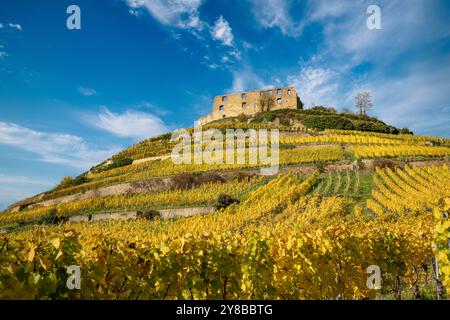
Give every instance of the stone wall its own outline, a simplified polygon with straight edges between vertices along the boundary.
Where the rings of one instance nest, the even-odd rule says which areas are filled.
[[[137,211],[132,211],[130,212],[123,212],[101,213],[90,215],[75,216],[69,217],[68,221],[74,223],[87,222],[92,222],[108,220],[136,220],[139,214]],[[212,213],[216,210],[214,207],[195,207],[193,208],[178,208],[158,210],[161,219],[169,219],[183,217],[189,217],[195,215],[200,214],[204,215]]]

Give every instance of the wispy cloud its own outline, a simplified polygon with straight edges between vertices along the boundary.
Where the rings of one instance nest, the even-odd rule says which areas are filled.
[[[169,131],[169,129],[163,121],[158,117],[152,114],[133,110],[128,110],[123,113],[115,113],[111,111],[106,107],[103,107],[99,114],[92,115],[94,114],[83,115],[82,117],[92,126],[102,130],[113,134],[118,137],[125,138],[142,139],[146,139]]]
[[[116,147],[108,149],[89,147],[87,143],[83,138],[73,135],[58,133],[50,133],[37,131],[12,123],[0,122],[0,144],[8,145],[17,148],[34,153],[38,156],[37,160],[44,162],[86,169],[96,164],[109,157],[120,150]]]
[[[336,81],[336,73],[330,69],[324,68],[315,68],[308,66],[302,69],[301,69],[299,73],[288,76],[287,81],[288,85],[296,87],[299,92],[302,101],[306,107],[310,107],[312,105],[322,105],[330,106],[336,103],[338,84]]]
[[[124,0],[128,7],[132,15],[139,16],[142,10],[146,10],[159,22],[170,29],[171,37],[178,41],[182,39],[182,30],[192,35],[200,42],[207,54],[202,56],[203,58],[207,55],[209,59],[203,59],[201,63],[212,69],[224,68],[241,59],[241,53],[235,42],[233,32],[229,22],[221,15],[211,25],[200,16],[200,8],[205,1],[203,0]],[[219,57],[221,63],[211,60],[217,60],[212,53],[212,46],[211,40],[217,42],[229,48]],[[182,47],[183,51],[187,51],[187,47]],[[224,56],[226,60],[222,60]]]
[[[132,15],[136,16],[140,16],[141,12],[140,9],[145,6],[145,2],[142,0],[127,0],[125,1],[129,7],[129,13]]]
[[[133,106],[131,109],[146,109],[150,110],[155,114],[162,117],[172,113],[172,111],[164,108],[162,108],[150,102],[145,101]]]
[[[450,92],[450,83],[447,78],[450,73],[450,55],[438,62],[432,60],[411,64],[402,75],[395,77],[387,77],[381,73],[380,78],[369,79],[364,85],[372,91],[375,99],[375,107],[374,112],[382,118],[389,122],[402,127],[410,127],[419,134],[434,134],[448,137],[450,130],[450,100],[447,93]]]
[[[94,89],[86,87],[79,87],[78,90],[81,95],[86,96],[93,96],[97,95],[97,91]]]
[[[198,10],[204,0],[124,0],[130,8],[130,14],[137,15],[139,10],[145,8],[157,20],[162,24],[184,29],[192,29],[201,30],[203,27],[203,23],[199,16]]]
[[[10,23],[7,25],[11,28],[21,31],[23,30],[22,26],[19,24]]]
[[[285,35],[295,37],[301,34],[303,27],[303,23],[294,21],[290,14],[291,4],[291,0],[265,0],[263,3],[259,0],[249,0],[252,8],[252,13],[258,24],[264,28],[278,28]]]
[[[42,180],[35,179],[28,177],[24,176],[20,176],[8,175],[0,173],[0,184],[22,184],[31,185],[48,186],[52,186],[53,182]]]
[[[450,89],[448,80],[450,57],[441,51],[431,51],[433,47],[439,46],[440,41],[448,38],[450,32],[446,25],[448,12],[443,12],[440,0],[420,1],[414,0],[407,3],[395,0],[378,2],[382,15],[382,30],[369,30],[366,25],[368,0],[331,2],[323,0],[309,1],[307,23],[319,22],[323,31],[323,45],[319,48],[321,56],[316,56],[301,65],[300,73],[288,75],[286,83],[296,85],[300,96],[307,106],[311,103],[353,108],[354,96],[359,87],[372,91],[375,106],[372,113],[389,123],[401,127],[409,127],[419,134],[434,134],[448,135],[450,119],[450,99],[447,93]],[[353,69],[365,64],[372,66],[369,70],[355,73]],[[411,53],[418,50],[422,53],[420,58]]]
[[[232,30],[227,20],[226,20],[221,16],[220,16],[212,27],[211,30],[211,34],[213,38],[214,39],[218,41],[227,46],[233,46],[233,41],[234,37],[232,31]]]

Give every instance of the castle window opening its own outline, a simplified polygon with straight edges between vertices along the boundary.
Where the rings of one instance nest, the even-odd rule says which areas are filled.
[[[242,108],[248,107],[247,106],[247,102],[243,102],[242,104]]]
[[[222,111],[224,110],[224,106],[222,104],[220,107],[219,105],[219,110]]]
[[[277,95],[281,95],[282,94],[282,90],[281,89],[277,89]]]
[[[290,88],[287,92],[289,96],[291,95],[291,91]]]
[[[277,104],[281,104],[282,103],[282,99],[280,98],[277,99]]]
[[[227,96],[223,96],[222,98],[222,102],[226,102],[228,97]]]
[[[271,90],[267,92],[269,93],[267,94],[272,95],[273,93],[273,91]]]
[[[247,99],[247,94],[245,93],[244,92],[241,96],[242,99]]]

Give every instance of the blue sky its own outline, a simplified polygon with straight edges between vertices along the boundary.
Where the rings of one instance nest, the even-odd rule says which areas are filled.
[[[86,0],[52,1],[2,0],[0,7],[0,209],[12,202],[50,188],[66,175],[75,176],[118,151],[144,138],[193,124],[194,120],[210,112],[213,96],[226,92],[243,91],[265,87],[294,85],[307,108],[313,104],[353,109],[355,93],[360,90],[371,90],[375,105],[372,114],[391,124],[412,129],[416,134],[450,136],[450,27],[447,20],[450,15],[450,2],[443,0],[373,1],[275,0],[125,0],[92,1]],[[67,6],[77,4],[81,10],[81,30],[67,30]],[[368,6],[373,4],[381,8],[381,30],[369,30],[366,25]]]

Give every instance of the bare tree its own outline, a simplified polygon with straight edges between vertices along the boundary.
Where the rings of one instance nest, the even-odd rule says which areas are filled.
[[[269,94],[264,92],[260,97],[258,103],[260,110],[258,111],[263,112],[270,111],[273,106],[274,106],[275,102],[275,101],[272,95]]]
[[[359,114],[364,115],[366,115],[368,110],[370,110],[373,106],[372,99],[370,91],[361,91],[363,92],[359,92],[355,98],[356,100],[356,110],[357,108]]]

